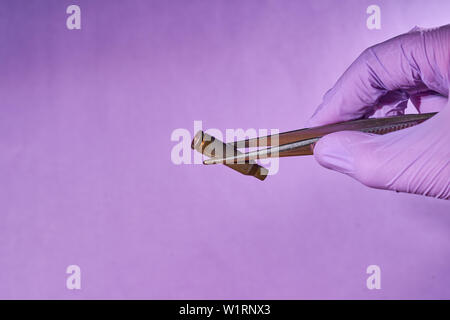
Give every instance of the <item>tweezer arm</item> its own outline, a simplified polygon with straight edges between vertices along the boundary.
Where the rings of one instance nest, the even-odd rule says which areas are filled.
[[[312,155],[313,151],[312,146],[322,137],[327,134],[340,131],[359,131],[377,134],[383,134],[411,127],[421,123],[435,115],[437,113],[427,113],[423,114],[413,114],[390,117],[354,120],[316,127],[303,129],[281,133],[280,134],[238,141],[233,144],[237,148],[242,148],[268,146],[272,147],[228,157],[218,158],[212,158],[205,161],[204,164],[233,163],[245,163],[246,161],[273,157],[297,156],[304,155]]]

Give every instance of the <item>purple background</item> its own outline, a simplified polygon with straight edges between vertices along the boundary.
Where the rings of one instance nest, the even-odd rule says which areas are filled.
[[[180,127],[193,131],[193,120],[202,120],[205,128],[278,128],[283,131],[302,127],[321,100],[323,94],[364,48],[414,28],[448,24],[450,1],[248,1],[73,1],[1,0],[0,11],[0,298],[186,298],[233,299],[368,298],[450,298],[450,202],[416,196],[369,189],[348,177],[319,167],[312,157],[282,159],[279,172],[262,183],[219,166],[175,165],[170,160],[172,130]],[[82,267],[82,290],[66,290],[66,267],[72,263]],[[66,7],[77,3],[82,9],[82,30],[66,29]],[[366,266],[377,263],[382,271],[381,290],[366,289]],[[371,3],[381,6],[382,30],[368,30],[366,9]]]

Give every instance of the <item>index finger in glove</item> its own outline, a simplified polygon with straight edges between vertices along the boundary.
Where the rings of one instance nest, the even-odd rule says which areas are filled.
[[[439,28],[427,30],[416,28],[410,32],[376,45],[365,50],[346,71],[337,82],[325,95],[322,102],[309,121],[308,126],[315,126],[355,119],[368,117],[372,115],[384,105],[388,105],[395,113],[402,113],[409,98],[431,91],[444,96],[448,95],[450,64],[450,24]]]

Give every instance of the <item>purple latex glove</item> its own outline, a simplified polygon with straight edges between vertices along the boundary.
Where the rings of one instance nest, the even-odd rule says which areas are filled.
[[[409,32],[369,48],[364,51],[325,95],[322,102],[308,123],[309,127],[373,116],[398,115],[404,113],[409,98],[420,113],[438,111],[437,115],[417,126],[384,135],[377,135],[347,131],[330,134],[320,139],[314,150],[316,160],[323,166],[346,174],[371,187],[425,195],[443,199],[450,199],[450,112],[449,99],[450,59],[450,25],[428,30],[416,28]]]

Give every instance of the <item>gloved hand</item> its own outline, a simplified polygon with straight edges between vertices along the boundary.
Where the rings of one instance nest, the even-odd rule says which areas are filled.
[[[450,59],[450,24],[436,29],[425,29],[415,28],[409,32],[369,48],[364,51],[325,95],[322,102],[308,123],[309,127],[373,116],[384,116],[403,114],[409,98],[420,113],[439,111],[437,115],[417,126],[384,135],[378,135],[347,131],[332,133],[320,139],[314,149],[315,159],[324,167],[344,173],[371,187],[425,195],[443,199],[450,199],[450,112],[449,99]]]

